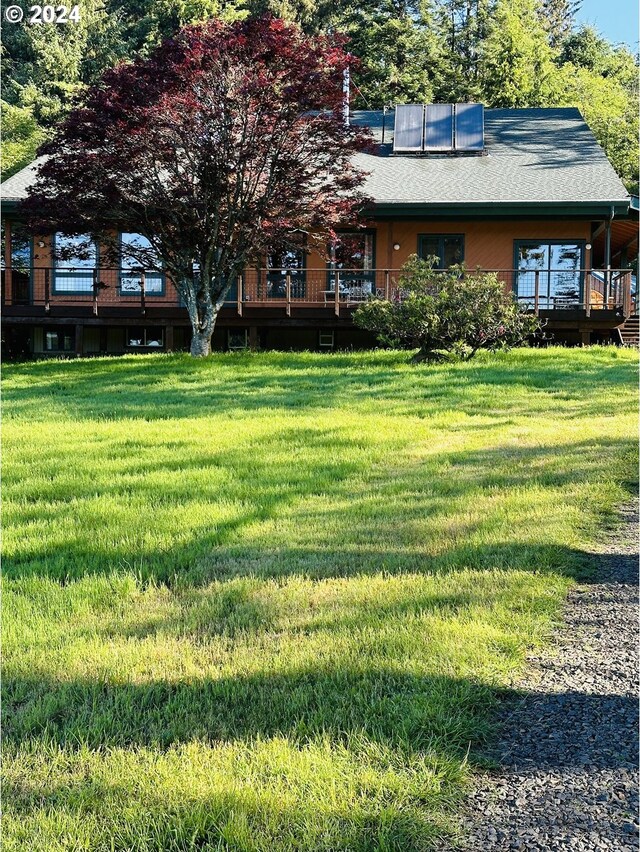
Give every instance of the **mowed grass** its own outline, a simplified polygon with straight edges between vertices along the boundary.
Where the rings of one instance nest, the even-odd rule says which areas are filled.
[[[465,364],[411,367],[405,353],[219,355],[198,363],[180,355],[10,365],[4,369],[4,849],[37,850],[429,850],[436,838],[454,834],[456,807],[483,743],[491,736],[496,699],[531,646],[545,640],[572,579],[590,572],[589,548],[635,487],[636,357],[629,350],[521,350]]]

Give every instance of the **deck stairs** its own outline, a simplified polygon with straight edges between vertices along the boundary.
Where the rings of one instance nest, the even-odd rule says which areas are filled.
[[[622,345],[633,348],[640,348],[640,317],[637,313],[628,316],[624,323],[617,328]]]

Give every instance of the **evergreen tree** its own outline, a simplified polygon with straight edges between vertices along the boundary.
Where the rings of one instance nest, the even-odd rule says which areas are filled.
[[[574,26],[576,14],[582,6],[582,0],[543,0],[541,8],[541,19],[551,47],[558,47],[569,37]]]
[[[537,0],[497,0],[492,31],[486,41],[483,65],[483,90],[485,103],[492,107],[528,107],[545,106],[556,97],[557,83],[557,69],[553,61],[553,54],[539,16],[540,9]]]
[[[442,53],[440,75],[441,84],[436,93],[436,100],[443,102],[479,101],[482,93],[482,58],[484,42],[490,31],[493,12],[493,0],[437,0],[433,17],[438,33],[438,38]]]

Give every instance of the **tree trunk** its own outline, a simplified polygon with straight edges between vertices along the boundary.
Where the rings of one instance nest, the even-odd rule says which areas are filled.
[[[211,339],[213,329],[208,330],[192,329],[192,337],[190,351],[191,356],[196,357],[204,357],[210,354],[211,350]]]
[[[190,310],[192,329],[192,335],[190,353],[193,357],[205,357],[209,355],[211,351],[211,340],[218,312],[218,308],[210,304],[200,307],[200,310]]]
[[[192,334],[190,353],[192,357],[207,357],[211,351],[211,340],[218,314],[224,303],[224,299],[229,289],[229,285],[221,292],[216,293],[218,299],[214,300],[211,293],[212,287],[211,281],[207,282],[185,279],[183,296],[191,320]],[[233,281],[235,277],[228,279]]]

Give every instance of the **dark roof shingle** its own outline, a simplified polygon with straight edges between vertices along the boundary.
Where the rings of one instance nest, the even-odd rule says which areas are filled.
[[[485,109],[485,156],[417,156],[392,155],[394,112],[389,110],[385,118],[384,146],[382,142],[383,111],[352,112],[351,121],[356,125],[370,127],[379,146],[379,155],[357,154],[356,161],[368,174],[364,190],[377,204],[392,207],[396,205],[484,205],[603,204],[628,202],[628,193],[578,110],[574,108],[534,109]],[[40,161],[36,161],[1,184],[3,201],[13,202],[24,198]]]

